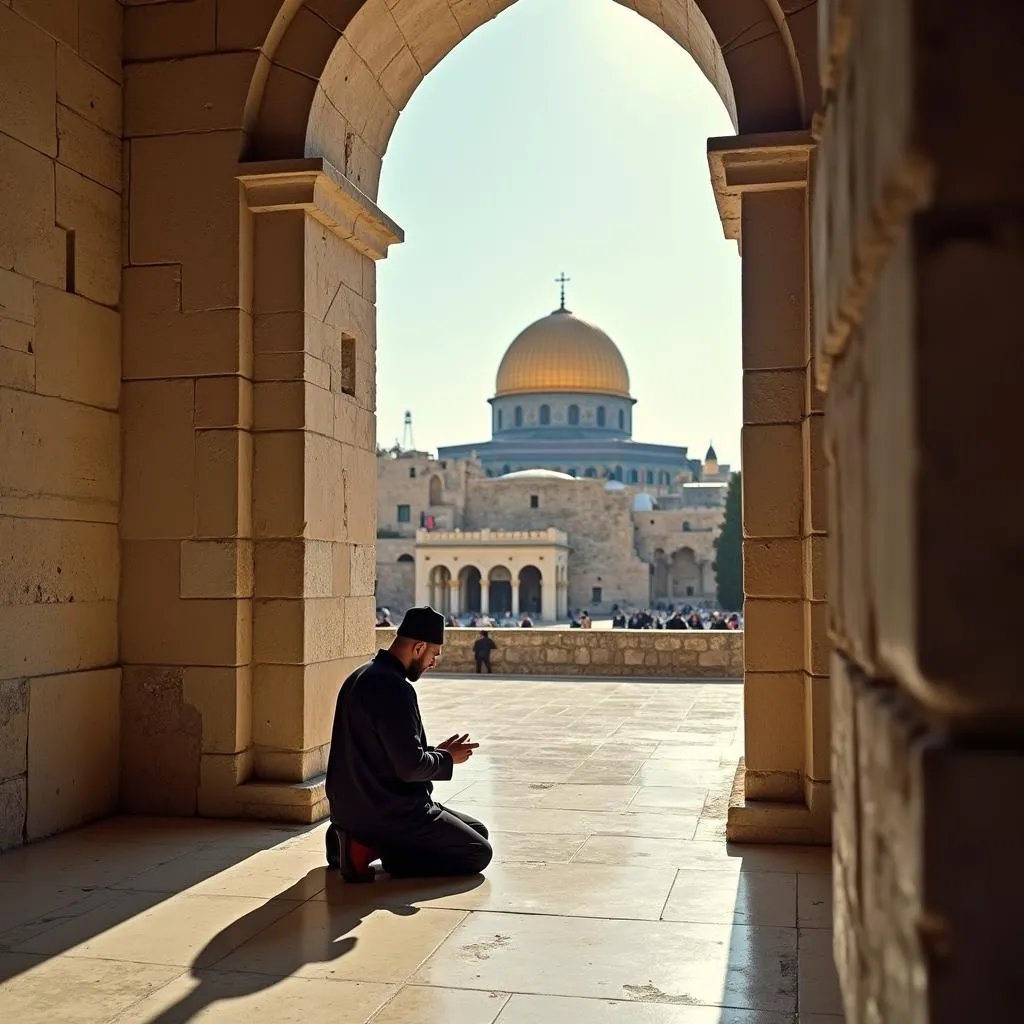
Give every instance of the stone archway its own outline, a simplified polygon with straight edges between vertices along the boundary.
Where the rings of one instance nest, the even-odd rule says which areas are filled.
[[[447,615],[451,613],[451,602],[452,578],[450,570],[445,566],[438,566],[432,567],[429,577],[429,603],[435,610]]]
[[[513,611],[513,577],[509,569],[503,566],[496,566],[488,573],[488,608],[489,614],[497,618]]]
[[[460,569],[458,578],[460,587],[460,612],[480,612],[482,608],[482,579],[480,570],[474,566],[464,566]]]
[[[129,169],[124,288],[122,423],[125,443],[120,633],[126,692],[145,698],[154,679],[175,678],[181,701],[186,668],[202,721],[198,765],[171,781],[184,805],[195,799],[191,779],[204,778],[197,806],[208,813],[244,813],[239,783],[263,779],[295,783],[293,808],[282,802],[282,815],[318,815],[307,781],[324,768],[334,681],[373,649],[375,261],[404,235],[375,201],[380,164],[399,113],[429,70],[479,25],[511,4],[505,0],[450,5],[442,0],[392,5],[376,0],[282,0],[278,3],[225,5],[214,40],[196,58],[190,44],[160,29],[163,4],[132,8],[132,32],[153,41],[144,63],[129,68],[125,89],[126,165]],[[807,349],[807,178],[812,143],[807,129],[818,100],[814,4],[793,6],[778,0],[627,0],[688,50],[719,92],[741,134],[709,144],[713,183],[726,235],[742,241],[745,387],[751,398],[743,442],[745,529],[754,562],[760,541],[783,542],[796,578],[811,572],[813,539],[824,537],[820,413]],[[818,698],[827,674],[823,596],[805,600],[803,588],[780,592],[777,573],[747,592],[747,710],[773,700],[778,672],[795,673],[807,682],[786,716],[820,722],[805,737],[827,736],[827,705]],[[827,834],[827,756],[802,756],[799,771],[766,743],[748,744],[747,795],[790,804],[807,831],[785,827],[789,839]],[[225,678],[246,695],[230,743],[214,736],[225,716],[210,694],[226,692]],[[328,593],[304,569],[326,549],[337,553]],[[805,408],[788,402],[794,377],[811,397]],[[126,754],[125,775],[145,767]]]
[[[692,599],[704,597],[703,588],[703,575],[693,548],[685,547],[675,551],[671,557],[670,573],[672,592],[674,596],[681,599],[688,598]]]
[[[532,565],[527,565],[520,569],[518,576],[518,610],[520,614],[528,614],[534,618],[540,617],[542,613],[543,582],[540,569]]]

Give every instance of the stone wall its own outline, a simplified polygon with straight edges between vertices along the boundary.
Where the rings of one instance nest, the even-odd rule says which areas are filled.
[[[560,676],[691,678],[740,678],[743,673],[743,633],[739,631],[685,631],[534,629],[510,628],[487,630],[498,646],[492,655],[492,666],[497,674]],[[437,670],[444,673],[465,673],[476,671],[471,647],[480,634],[479,629],[446,629],[444,651]],[[395,635],[395,629],[376,629],[377,647],[388,647]]]
[[[376,599],[377,607],[387,607],[393,614],[398,614],[413,605],[415,596],[415,540],[402,538],[384,539],[378,538],[376,546]],[[401,556],[409,557],[410,561],[398,561]]]
[[[0,849],[72,826],[115,809],[117,799],[121,672],[118,668],[119,504],[121,489],[121,343],[122,7],[116,0],[83,3],[0,3],[0,565]]]
[[[467,529],[538,530],[554,526],[568,534],[570,547],[568,582],[568,602],[571,609],[585,608],[592,613],[606,614],[615,603],[635,606],[647,606],[650,594],[650,568],[636,553],[631,509],[633,496],[627,491],[606,491],[604,481],[587,479],[570,481],[537,479],[533,480],[478,479],[470,482],[466,512]],[[593,601],[593,589],[599,587],[602,592],[602,602]],[[538,497],[538,508],[531,508],[531,495]]]

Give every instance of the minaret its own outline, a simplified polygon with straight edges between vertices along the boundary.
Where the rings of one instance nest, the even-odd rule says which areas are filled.
[[[719,472],[718,459],[713,444],[710,443],[703,463],[702,478],[705,480],[711,480],[717,476]]]

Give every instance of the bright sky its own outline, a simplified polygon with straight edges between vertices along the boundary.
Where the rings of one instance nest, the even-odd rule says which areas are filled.
[[[568,274],[567,307],[602,327],[617,343],[630,370],[636,440],[689,446],[698,458],[713,439],[720,459],[738,467],[741,416],[740,263],[735,243],[725,240],[717,215],[706,159],[706,138],[734,133],[722,101],[686,52],[649,22],[611,0],[521,0],[474,33],[429,74],[400,117],[385,160],[378,203],[405,229],[406,238],[378,268],[378,436],[384,446],[401,439],[403,414],[411,409],[417,448],[488,440],[496,369],[507,346],[523,327],[558,307],[558,273]]]

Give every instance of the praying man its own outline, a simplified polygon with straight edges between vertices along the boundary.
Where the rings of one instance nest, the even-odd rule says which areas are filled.
[[[376,878],[372,863],[379,858],[384,869],[393,877],[427,877],[472,875],[483,871],[493,857],[486,826],[433,800],[433,781],[452,779],[454,765],[464,764],[479,746],[466,734],[454,734],[434,748],[427,741],[413,683],[436,664],[444,643],[444,617],[428,606],[407,611],[392,644],[346,678],[337,698],[326,784],[331,821],[327,834],[327,860],[349,882],[368,882]]]

